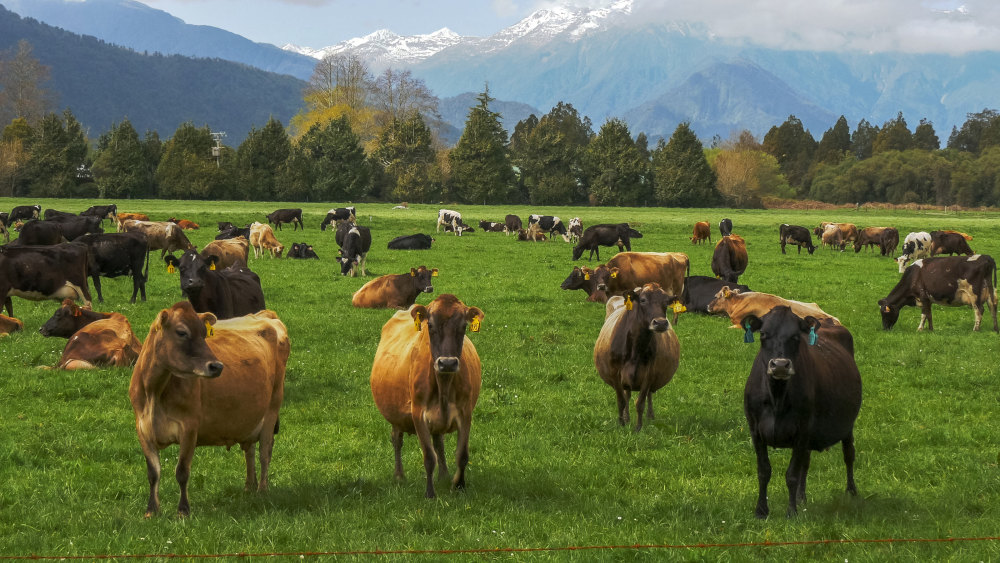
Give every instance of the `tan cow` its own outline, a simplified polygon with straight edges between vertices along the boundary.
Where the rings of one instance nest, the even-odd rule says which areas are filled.
[[[676,252],[655,253],[651,252],[620,252],[607,262],[606,268],[598,267],[593,272],[598,282],[597,289],[605,291],[608,296],[619,295],[648,283],[656,283],[668,294],[679,300],[683,293],[685,276],[691,273],[687,254]],[[678,313],[683,309],[678,305],[675,309],[673,323],[677,323]]]
[[[707,221],[696,222],[693,229],[693,235],[691,238],[692,244],[697,244],[706,241],[711,242],[710,225]]]
[[[196,250],[196,248],[188,239],[181,228],[176,224],[168,222],[159,222],[132,220],[125,220],[122,224],[124,232],[140,232],[146,235],[150,251],[161,249],[161,258],[168,252],[172,253],[176,251]]]
[[[284,249],[284,247],[276,238],[270,225],[266,225],[258,222],[253,222],[250,227],[250,238],[249,242],[254,251],[255,258],[262,257],[266,250],[273,259],[276,256],[280,258]]]
[[[869,251],[876,246],[880,246],[884,232],[890,228],[886,227],[864,227],[858,231],[858,235],[854,242],[854,249],[857,254],[863,247],[867,246]]]
[[[431,278],[438,275],[438,268],[428,269],[423,265],[418,268],[412,268],[408,274],[391,274],[382,276],[370,281],[360,288],[352,297],[352,303],[354,307],[363,308],[396,308],[405,309],[414,304],[417,297],[420,293],[433,293],[433,287]]]
[[[200,254],[207,259],[211,256],[216,256],[216,269],[222,269],[227,268],[241,260],[244,264],[248,263],[249,248],[250,248],[248,240],[242,236],[235,237],[237,238],[216,240],[212,241],[205,245]]]
[[[719,291],[707,309],[710,314],[727,314],[732,322],[732,328],[743,328],[743,321],[747,316],[763,317],[775,307],[781,305],[789,307],[793,313],[802,318],[812,315],[818,319],[830,319],[840,325],[840,320],[826,313],[815,303],[807,303],[785,299],[775,295],[759,292],[742,292],[737,289],[731,290],[727,287]]]
[[[113,311],[105,318],[86,324],[69,338],[57,367],[65,370],[90,369],[106,366],[122,367],[133,365],[139,356],[142,345],[133,333],[130,323],[124,315]]]
[[[638,393],[636,401],[636,433],[642,429],[644,408],[648,405],[650,419],[654,418],[652,394],[671,380],[679,365],[679,341],[665,315],[675,297],[664,292],[657,283],[648,283],[627,293],[625,297],[617,296],[610,298],[606,306],[606,319],[595,344],[593,356],[596,369],[603,381],[614,388],[616,393],[618,421],[622,426],[629,423],[629,401],[632,390]]]
[[[19,319],[0,314],[0,336],[5,336],[13,332],[17,332],[23,330],[23,323]]]
[[[845,249],[847,241],[845,239],[842,231],[834,224],[827,224],[820,235],[822,246],[829,246],[832,248],[838,248],[842,251]]]
[[[456,461],[458,468],[452,480],[453,488],[464,489],[472,413],[478,399],[481,385],[481,363],[476,349],[465,333],[470,322],[472,331],[477,331],[484,314],[477,307],[467,307],[453,294],[441,294],[427,306],[414,305],[405,311],[398,311],[383,327],[371,374],[371,389],[376,406],[392,427],[392,442],[395,458],[395,477],[399,480],[405,479],[401,457],[403,432],[417,435],[423,454],[426,477],[426,498],[435,497],[433,474],[435,465],[439,463],[439,478],[448,474],[442,436],[457,431]]]
[[[283,394],[286,365],[290,350],[287,329],[274,312],[266,310],[250,315],[219,321],[210,313],[196,313],[189,302],[184,301],[161,311],[153,322],[132,374],[129,395],[134,411],[138,438],[145,456],[150,490],[146,513],[147,518],[159,511],[160,450],[172,444],[179,444],[176,478],[180,487],[179,515],[186,516],[190,513],[187,489],[195,446],[241,446],[246,460],[246,490],[267,490],[268,472]],[[260,442],[260,479],[258,484],[254,456],[255,445]]]
[[[840,230],[844,244],[855,241],[858,236],[858,230],[855,224],[847,223],[821,222],[820,226],[815,229],[814,234],[822,236],[828,225],[835,225]]]

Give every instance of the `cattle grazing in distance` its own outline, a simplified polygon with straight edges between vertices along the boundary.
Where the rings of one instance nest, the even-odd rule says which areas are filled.
[[[667,293],[656,283],[649,283],[625,293],[624,297],[616,296],[609,299],[606,309],[606,318],[594,347],[593,359],[601,379],[616,391],[618,423],[626,426],[629,421],[629,404],[631,392],[636,392],[636,433],[642,429],[644,410],[648,405],[649,418],[654,419],[652,395],[671,380],[679,365],[679,342],[665,314],[677,297]]]
[[[68,338],[85,326],[96,321],[109,318],[113,313],[107,312],[96,312],[85,306],[81,307],[76,305],[73,299],[68,298],[63,300],[61,304],[47,321],[40,327],[39,332],[43,337],[55,337]]]
[[[438,276],[438,268],[428,269],[423,265],[418,268],[411,268],[409,272],[404,274],[390,274],[379,277],[368,282],[353,294],[352,305],[358,308],[392,308],[405,309],[414,304],[419,293],[433,293],[432,277]]]
[[[593,270],[589,268],[574,267],[570,274],[562,283],[560,287],[564,290],[575,290],[579,289],[584,291],[588,294],[587,301],[594,302],[607,303],[608,297],[605,291],[598,289],[598,282]]]
[[[299,259],[320,259],[314,250],[312,245],[304,242],[293,243],[287,255],[288,258]]]
[[[732,234],[733,225],[731,219],[725,218],[720,221],[719,225],[720,237],[728,236]]]
[[[678,300],[673,306],[674,316],[672,322],[677,325],[678,316],[682,309],[679,298],[683,293],[685,277],[690,274],[690,262],[687,254],[675,252],[656,253],[648,252],[621,252],[608,261],[606,265],[596,268],[594,275],[597,279],[598,289],[606,292],[608,296],[623,295],[636,287],[641,287],[648,283],[657,283],[669,295],[677,296]]]
[[[392,427],[391,439],[395,461],[395,479],[405,480],[401,454],[404,433],[417,435],[423,455],[426,478],[425,497],[435,498],[433,475],[435,464],[439,469],[439,478],[448,474],[443,435],[457,431],[456,458],[457,469],[452,480],[452,487],[460,490],[465,488],[465,472],[469,457],[469,442],[472,414],[478,400],[481,386],[481,362],[475,347],[466,334],[467,326],[476,333],[485,314],[476,307],[468,307],[452,294],[441,294],[427,306],[415,305],[404,311],[399,311],[383,326],[371,373],[370,384],[375,405]]]
[[[439,232],[442,226],[445,226],[447,231],[447,226],[450,226],[453,232],[458,236],[462,236],[463,226],[462,218],[461,214],[455,211],[446,209],[440,209],[437,220],[436,232]]]
[[[132,277],[133,289],[129,303],[135,303],[137,295],[141,294],[142,301],[146,301],[146,283],[148,279],[148,257],[149,251],[147,238],[143,233],[135,232],[122,233],[88,234],[75,239],[89,247],[88,272],[94,285],[99,301],[103,303],[103,298],[100,277],[114,278],[127,275]]]
[[[429,235],[417,233],[416,234],[400,236],[393,239],[388,243],[387,248],[395,250],[425,250],[430,249],[434,239]]]
[[[821,222],[820,226],[813,230],[817,236],[823,236],[827,230],[828,226],[833,225],[837,227],[841,234],[841,250],[843,250],[847,243],[855,241],[858,236],[858,230],[855,224],[848,223]]]
[[[548,240],[547,238],[536,225],[529,226],[529,229],[519,229],[516,235],[518,241],[530,241],[535,242]]]
[[[226,228],[221,227],[224,223],[219,223],[220,227],[219,232],[215,237],[215,240],[221,240],[237,238],[242,236],[249,241],[250,237],[250,226],[249,224],[244,227],[237,227],[231,223],[225,223]]]
[[[879,300],[883,329],[890,330],[897,321],[902,307],[920,305],[921,317],[917,330],[923,330],[926,322],[927,330],[933,330],[931,311],[933,304],[949,306],[971,306],[974,312],[974,331],[979,331],[985,307],[989,306],[993,322],[993,331],[998,332],[997,315],[997,296],[995,290],[997,279],[995,261],[988,255],[974,255],[970,257],[939,257],[918,259],[906,269],[902,277],[886,298]]]
[[[931,253],[933,256],[944,254],[952,255],[957,254],[962,254],[969,256],[974,254],[969,245],[964,235],[954,231],[939,231],[930,231],[931,239]]]
[[[293,231],[298,229],[300,226],[304,231],[304,225],[301,218],[302,210],[300,209],[279,209],[265,216],[270,224],[274,224],[279,230],[282,230],[281,225],[284,223],[289,223],[293,224]]]
[[[706,221],[695,222],[691,239],[693,245],[707,241],[711,243],[710,224]]]
[[[8,217],[7,222],[9,226],[18,220],[25,221],[41,218],[41,211],[42,209],[40,205],[27,205],[23,206],[17,206],[13,208]]]
[[[356,208],[352,206],[350,207],[336,208],[329,210],[326,216],[321,223],[320,227],[322,231],[325,231],[329,225],[333,224],[335,228],[342,222],[352,223],[356,222]]]
[[[162,258],[167,252],[194,250],[195,246],[191,243],[180,227],[173,223],[167,222],[158,222],[131,220],[125,220],[122,225],[125,232],[140,232],[146,235],[150,251],[160,249]]]
[[[537,225],[541,232],[548,233],[549,238],[554,240],[555,234],[559,234],[565,242],[570,242],[566,226],[559,217],[546,215],[531,214],[529,217],[529,230],[532,225]]]
[[[631,251],[630,239],[635,238],[642,238],[642,234],[630,227],[628,223],[619,223],[617,224],[602,224],[589,226],[584,231],[577,244],[573,249],[573,260],[578,260],[582,255],[584,251],[590,250],[589,259],[593,259],[595,252],[600,262],[599,246],[618,246],[619,250]]]
[[[0,315],[0,337],[9,335],[9,334],[23,330],[23,322],[18,319],[1,314]]]
[[[684,290],[681,298],[681,302],[689,312],[693,312],[705,314],[709,313],[708,307],[722,289],[727,288],[734,291],[747,292],[751,291],[748,286],[729,282],[714,277],[696,276],[686,276],[684,283]]]
[[[779,228],[779,240],[782,254],[786,254],[786,244],[794,245],[798,247],[798,253],[801,254],[802,247],[806,248],[809,254],[813,254],[816,247],[813,245],[811,236],[809,230],[804,227],[795,225],[783,224]]]
[[[175,223],[184,230],[197,230],[200,228],[198,224],[188,220],[184,219],[177,219],[173,217],[168,219],[168,222]]]
[[[211,263],[192,249],[184,253],[179,260],[180,288],[197,312],[210,312],[220,319],[226,319],[255,313],[266,308],[264,297],[259,277],[240,261],[228,268],[211,270]]]
[[[250,245],[248,239],[241,236],[229,239],[214,240],[205,245],[200,254],[207,259],[214,256],[216,268],[227,268],[239,262],[244,264],[248,263]]]
[[[37,301],[50,299],[61,301],[66,298],[75,299],[82,299],[85,305],[91,305],[91,297],[87,282],[88,246],[78,243],[65,243],[52,246],[33,246],[15,247],[10,245],[0,246],[0,297],[4,302],[8,316],[14,317],[11,296]]]
[[[748,256],[744,239],[738,235],[729,235],[721,238],[716,245],[711,262],[711,270],[723,280],[733,283],[738,283],[738,279],[744,272],[748,264]]]
[[[838,249],[843,252],[848,241],[844,237],[843,233],[837,225],[833,224],[830,224],[825,227],[820,235],[822,245],[828,246],[832,249]]]
[[[134,411],[137,434],[145,459],[150,490],[145,515],[150,517],[159,512],[160,450],[174,443],[179,444],[176,478],[180,489],[178,515],[187,516],[191,513],[187,490],[195,447],[204,445],[231,446],[238,443],[246,461],[245,489],[263,491],[269,487],[268,474],[274,441],[279,425],[279,412],[283,399],[285,373],[290,346],[286,327],[272,310],[229,320],[218,320],[210,313],[197,314],[189,303],[181,302],[160,312],[154,320],[132,373],[128,396]],[[259,443],[260,478],[258,482],[254,450]]]
[[[880,240],[879,241],[880,255],[885,256],[891,256],[896,250],[899,244],[899,233],[897,229],[889,227],[882,231]]]
[[[129,322],[125,316],[119,313],[114,312],[108,314],[107,318],[97,320],[82,327],[70,336],[56,368],[66,370],[93,369],[106,366],[121,367],[133,365],[138,357],[142,346],[136,337]]]
[[[931,236],[929,232],[911,232],[905,238],[902,247],[902,253],[896,260],[899,266],[899,274],[903,273],[907,262],[911,260],[915,260],[931,256]]]
[[[70,212],[66,212],[58,210],[51,208],[47,208],[43,214],[44,220],[50,220],[54,218],[61,217],[79,217],[79,215]]]
[[[853,339],[849,331],[842,326],[812,317],[801,318],[786,307],[778,307],[762,317],[752,317],[747,320],[748,331],[760,332],[760,348],[752,366],[744,391],[744,410],[757,459],[758,497],[754,513],[757,518],[766,518],[769,513],[767,490],[771,474],[768,447],[792,449],[790,462],[785,477],[789,498],[787,517],[796,516],[798,505],[806,502],[806,482],[812,450],[823,451],[840,442],[846,470],[846,492],[857,495],[854,473],[855,452],[853,430],[862,400],[862,382],[854,357]]]
[[[359,268],[362,275],[366,275],[366,257],[371,245],[371,234],[369,228],[351,223],[342,222],[337,228],[335,239],[340,248],[341,274],[355,277]]]
[[[506,226],[502,223],[493,222],[482,220],[479,223],[479,227],[485,232],[504,232]]]
[[[864,246],[870,251],[874,247],[879,246],[881,252],[881,246],[882,236],[887,227],[865,227],[858,230],[858,235],[854,242],[855,253],[858,253]]]
[[[579,217],[575,217],[570,220],[568,232],[569,238],[569,243],[575,243],[579,241],[582,236],[583,230],[582,222]]]
[[[504,226],[505,224],[505,234],[509,235],[515,233],[523,228],[521,218],[517,215],[509,214],[505,216]]]
[[[99,217],[102,221],[108,219],[116,223],[118,222],[117,217],[118,212],[116,204],[110,204],[106,205],[98,205],[92,206],[78,215],[85,216]]]
[[[255,258],[259,258],[264,256],[265,252],[272,258],[276,257],[280,258],[284,250],[284,246],[276,238],[271,227],[258,222],[253,222],[250,227],[250,231],[249,242],[254,251]]]
[[[815,303],[808,303],[785,299],[775,295],[759,292],[744,292],[739,289],[732,289],[725,287],[716,294],[714,299],[708,304],[707,311],[711,314],[727,314],[732,321],[732,328],[745,328],[743,324],[745,318],[752,316],[761,317],[778,305],[790,308],[794,313],[802,318],[811,316],[822,319],[828,319],[840,325],[840,320],[825,312]]]

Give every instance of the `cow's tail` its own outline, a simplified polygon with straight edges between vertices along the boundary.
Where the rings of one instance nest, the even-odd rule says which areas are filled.
[[[279,433],[280,427],[280,417],[278,417],[275,422],[273,434],[277,435]]]
[[[143,274],[145,279],[144,280],[144,284],[148,282],[149,262],[149,257],[150,251],[149,247],[148,238],[146,243],[147,249],[146,251],[145,270]]]

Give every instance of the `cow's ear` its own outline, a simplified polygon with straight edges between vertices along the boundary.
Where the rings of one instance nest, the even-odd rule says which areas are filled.
[[[414,322],[415,329],[419,332],[421,329],[421,323],[427,319],[428,315],[426,307],[422,305],[414,305],[410,310],[411,317],[413,318]]]
[[[215,325],[217,321],[217,317],[211,312],[207,312],[205,313],[199,313],[198,316],[201,321],[208,325]]]
[[[469,307],[466,312],[466,319],[470,324],[470,330],[473,332],[479,332],[481,323],[485,315],[478,307]]]
[[[743,318],[742,325],[746,332],[745,331],[744,343],[752,343],[753,341],[752,333],[760,331],[762,326],[762,322],[760,318],[752,315]]]
[[[411,277],[415,277],[417,273],[417,269],[411,267],[410,273]]]
[[[620,270],[616,267],[612,267],[609,271],[610,271],[610,278],[614,279],[618,277],[619,271]]]
[[[809,345],[815,345],[818,337],[817,331],[820,327],[820,323],[818,319],[810,315],[804,318],[800,323],[801,332],[808,332],[808,336],[807,341]]]
[[[732,291],[728,286],[724,286],[722,289],[722,296],[724,299],[728,299],[732,296],[733,292]]]
[[[151,325],[150,330],[152,332],[156,332],[168,325],[169,317],[169,309],[162,309],[158,315]]]
[[[437,272],[439,272],[438,268],[433,268],[431,271],[431,272],[432,277],[436,277],[440,274]]]

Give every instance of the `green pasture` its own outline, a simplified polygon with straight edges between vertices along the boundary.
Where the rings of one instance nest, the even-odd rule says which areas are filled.
[[[558,289],[575,264],[565,242],[528,243],[496,233],[439,234],[431,251],[387,251],[386,242],[397,235],[434,231],[438,206],[359,205],[359,222],[373,229],[368,278],[340,277],[333,234],[317,228],[330,204],[163,201],[119,201],[119,210],[190,219],[203,227],[189,235],[199,248],[214,237],[217,220],[245,224],[279,207],[304,207],[305,231],[276,231],[281,243],[310,242],[322,260],[252,259],[249,266],[260,275],[267,303],[288,326],[292,347],[268,493],[244,493],[243,456],[239,449],[199,448],[190,480],[191,518],[177,518],[176,445],[164,451],[160,516],[145,520],[146,472],[127,395],[130,368],[71,373],[37,368],[56,364],[66,340],[40,337],[38,330],[57,303],[13,300],[26,330],[0,340],[0,556],[96,557],[101,555],[283,553],[372,551],[714,544],[704,547],[500,553],[485,557],[511,559],[744,561],[758,559],[849,561],[1000,559],[998,541],[811,543],[817,541],[1000,537],[1000,391],[997,386],[1000,338],[984,318],[984,332],[972,333],[972,309],[934,307],[934,332],[916,333],[919,310],[905,308],[894,331],[883,332],[876,303],[899,279],[894,261],[868,252],[779,253],[778,224],[814,226],[824,219],[898,228],[903,238],[909,231],[951,228],[973,234],[972,249],[1000,257],[1000,216],[970,212],[776,211],[448,206],[461,211],[468,224],[537,212],[582,218],[585,225],[626,220],[645,235],[632,250],[687,252],[695,274],[710,275],[711,245],[691,246],[691,225],[701,219],[716,224],[727,215],[748,244],[750,263],[742,282],[757,290],[819,304],[853,332],[865,396],[856,428],[858,498],[844,494],[845,474],[839,447],[813,455],[808,481],[809,501],[796,519],[785,518],[787,450],[772,451],[771,518],[755,520],[756,466],[742,407],[742,389],[759,344],[746,344],[727,319],[686,313],[675,328],[681,343],[680,367],[673,381],[654,396],[657,416],[638,434],[616,423],[614,392],[597,377],[591,354],[604,317],[604,306],[586,302],[583,292]],[[403,272],[421,264],[440,269],[434,293],[451,293],[486,313],[481,332],[470,335],[482,358],[484,388],[474,414],[466,492],[453,492],[442,481],[437,499],[424,499],[423,468],[415,436],[403,444],[407,482],[394,483],[390,429],[372,403],[368,378],[381,327],[392,311],[353,309],[349,297],[372,276]],[[130,279],[104,280],[105,303],[93,307],[125,314],[142,340],[156,312],[180,300],[179,279],[167,273],[153,253],[147,302],[129,305]],[[76,213],[99,201],[0,199],[0,210],[29,202]],[[762,543],[808,542],[781,546],[736,546]],[[454,435],[445,440],[453,457]]]

